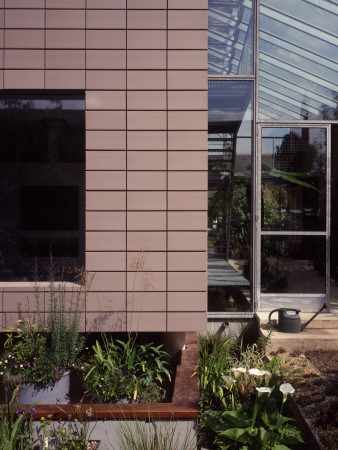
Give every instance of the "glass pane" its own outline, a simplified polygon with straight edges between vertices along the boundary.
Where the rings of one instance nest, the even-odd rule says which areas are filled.
[[[326,248],[326,240],[325,236],[262,236],[261,251],[261,289],[262,293],[325,293],[326,279],[325,280],[326,266],[326,260],[325,256]]]
[[[260,0],[260,48],[259,61],[260,65],[259,78],[259,111],[260,119],[270,119],[275,120],[338,119],[338,81],[337,74],[338,66],[336,57],[338,40],[337,24],[338,4],[329,1],[309,0],[298,0],[296,6],[294,0]]]
[[[244,75],[253,74],[253,33],[252,0],[209,0],[208,4],[209,8],[208,13],[209,20],[208,43],[208,68],[209,74],[242,74]]]
[[[83,266],[84,214],[84,156],[85,140],[84,95],[8,95],[0,95],[0,280],[9,281],[21,281],[33,279],[33,269],[36,261],[43,279],[47,260],[52,255],[55,263],[64,266],[66,274],[69,267]]]
[[[209,271],[208,275],[209,285],[209,311],[240,310],[250,309],[250,303],[251,219],[251,164],[252,142],[252,82],[222,81],[209,81],[209,207],[208,232]]]
[[[289,231],[326,231],[326,129],[320,128],[262,128],[262,172],[261,185],[262,195],[261,204],[262,230]]]

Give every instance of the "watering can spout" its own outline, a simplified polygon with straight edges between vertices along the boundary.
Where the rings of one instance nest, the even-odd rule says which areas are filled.
[[[314,320],[317,315],[327,307],[325,302],[324,304],[320,310],[315,314],[314,315],[313,317],[308,320],[308,321],[301,325],[301,331],[313,320]]]

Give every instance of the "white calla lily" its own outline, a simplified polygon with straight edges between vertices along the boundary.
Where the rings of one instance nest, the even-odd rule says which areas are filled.
[[[242,375],[245,373],[246,373],[246,368],[240,367],[236,368],[233,368],[232,371],[234,373],[235,379],[237,379]]]
[[[264,371],[262,371],[256,368],[252,368],[254,369],[249,369],[249,374],[256,376],[264,376],[266,372]]]
[[[258,397],[260,397],[264,394],[266,393],[270,394],[271,392],[271,388],[267,387],[256,387],[256,389],[258,392]]]
[[[228,386],[231,386],[235,384],[236,382],[237,381],[225,375],[222,376],[222,377]]]
[[[281,384],[279,389],[283,394],[283,401],[284,403],[286,399],[288,394],[292,395],[295,391],[295,390],[290,383],[285,383]]]

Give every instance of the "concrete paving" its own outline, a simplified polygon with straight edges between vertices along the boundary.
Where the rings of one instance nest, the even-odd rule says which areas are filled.
[[[267,347],[267,352],[275,351],[279,348],[283,348],[287,350],[298,350],[302,351],[317,350],[338,350],[338,308],[333,308],[330,313],[320,313],[304,330],[299,333],[288,333],[280,332],[276,329],[274,329],[270,342]],[[259,325],[261,335],[267,336],[268,332],[271,327],[268,321],[269,312],[257,312],[256,314]],[[311,313],[300,313],[302,324],[311,318],[314,315]]]

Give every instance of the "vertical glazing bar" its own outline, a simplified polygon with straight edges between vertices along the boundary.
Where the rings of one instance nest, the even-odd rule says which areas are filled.
[[[327,185],[326,212],[326,301],[328,313],[330,310],[330,275],[331,271],[330,266],[330,257],[331,235],[331,180],[331,124],[326,128],[327,138],[327,150],[326,148],[327,156],[327,163],[326,167],[327,173],[327,180],[326,187]]]

